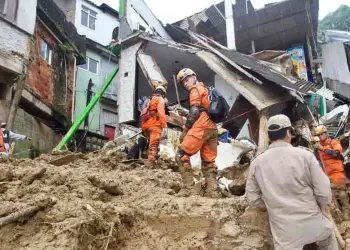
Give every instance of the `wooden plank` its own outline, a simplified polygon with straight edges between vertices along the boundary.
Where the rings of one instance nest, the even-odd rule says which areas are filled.
[[[268,142],[269,142],[267,130],[267,111],[264,112],[263,111],[260,117],[259,134],[258,144],[258,148],[257,155],[262,153],[266,151],[268,147]]]
[[[78,159],[82,159],[86,156],[84,154],[80,153],[78,154],[72,154],[66,155],[57,159],[50,161],[49,164],[57,166],[60,166],[65,165],[74,161]]]

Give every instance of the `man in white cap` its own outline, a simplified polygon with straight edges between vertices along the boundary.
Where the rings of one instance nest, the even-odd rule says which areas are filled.
[[[24,135],[18,134],[6,129],[7,124],[4,122],[1,123],[0,134],[0,156],[8,155],[10,148],[10,139],[13,140],[31,140],[31,138]]]
[[[268,121],[268,134],[271,143],[268,150],[262,154],[258,155],[251,164],[246,186],[246,196],[250,206],[255,207],[266,208],[268,212],[270,225],[273,236],[275,249],[279,250],[282,249],[303,249],[304,245],[316,242],[320,249],[325,249],[329,250],[338,249],[337,242],[333,231],[333,227],[329,220],[325,217],[324,213],[326,205],[331,203],[332,196],[329,179],[323,171],[313,153],[306,149],[293,147],[291,144],[291,123],[288,117],[284,115],[278,115],[271,117]]]

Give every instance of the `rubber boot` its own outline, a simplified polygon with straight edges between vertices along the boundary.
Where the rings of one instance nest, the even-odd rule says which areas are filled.
[[[186,163],[185,166],[180,166],[180,174],[182,178],[183,184],[183,185],[180,191],[176,196],[181,197],[188,197],[197,194],[195,189],[194,188],[194,182],[193,171],[190,165],[188,167]]]
[[[344,190],[339,190],[339,197],[342,207],[343,220],[346,221],[350,220],[350,215],[349,198],[347,192]]]
[[[217,168],[211,167],[203,167],[202,170],[203,174],[205,178],[205,187],[204,196],[210,198],[217,198],[221,197],[218,190],[216,176],[217,178]]]

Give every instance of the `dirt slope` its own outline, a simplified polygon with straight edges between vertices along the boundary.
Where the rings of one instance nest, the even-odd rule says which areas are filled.
[[[271,249],[271,236],[267,233],[263,233],[268,222],[261,215],[241,216],[247,205],[242,197],[211,199],[196,196],[187,198],[175,196],[182,186],[181,176],[172,170],[173,165],[162,162],[157,168],[152,168],[141,162],[121,163],[123,155],[115,151],[112,150],[91,155],[62,166],[55,166],[47,163],[51,160],[62,156],[43,156],[35,161],[27,160],[14,160],[0,159],[0,217],[4,216],[32,205],[47,204],[42,202],[50,200],[50,204],[34,215],[0,228],[0,249],[82,249],[158,250],[193,249]]]

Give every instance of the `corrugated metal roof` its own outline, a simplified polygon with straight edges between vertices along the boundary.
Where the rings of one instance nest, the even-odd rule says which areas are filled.
[[[301,90],[299,91],[301,91],[306,94],[307,93],[315,87],[315,84],[311,82],[304,80],[299,80],[299,81],[294,84]]]
[[[331,90],[324,87],[316,91],[316,95],[317,94],[329,100],[334,100],[334,91]]]
[[[205,13],[210,21],[217,30],[217,31],[221,33],[225,33],[226,31],[226,21],[222,13],[220,13],[218,9],[213,5],[214,6],[212,6],[205,10]]]
[[[273,69],[260,62],[260,61],[251,56],[248,56],[240,53],[234,50],[226,50],[218,48],[219,51],[233,61],[239,65],[245,68],[258,74],[262,77],[283,87],[284,88],[301,92],[298,87],[280,73]]]

